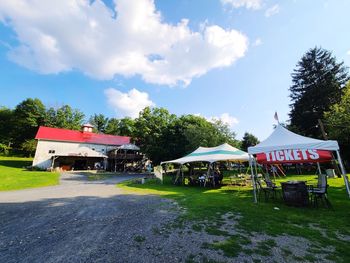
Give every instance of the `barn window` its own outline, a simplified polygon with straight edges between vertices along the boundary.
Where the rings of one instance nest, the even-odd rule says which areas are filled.
[[[92,148],[93,152],[95,149],[96,148]]]

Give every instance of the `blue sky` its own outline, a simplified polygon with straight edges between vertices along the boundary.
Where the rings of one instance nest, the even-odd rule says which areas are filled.
[[[27,97],[38,97],[48,106],[58,107],[64,104],[80,109],[88,116],[94,113],[102,113],[109,117],[135,116],[139,110],[148,105],[163,107],[176,114],[199,114],[207,118],[219,118],[227,122],[240,139],[246,130],[262,139],[268,136],[272,130],[274,112],[277,111],[281,121],[288,120],[290,75],[299,59],[308,49],[319,46],[329,50],[340,60],[350,67],[350,41],[348,13],[350,9],[350,1],[302,0],[271,1],[267,0],[201,0],[153,1],[149,0],[83,1],[5,0],[0,2],[0,105],[12,108]]]

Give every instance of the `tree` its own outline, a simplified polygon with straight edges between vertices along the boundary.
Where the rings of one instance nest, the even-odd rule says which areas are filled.
[[[306,136],[317,137],[321,137],[320,131],[317,127],[317,120],[323,117],[324,112],[328,111],[332,105],[340,101],[343,87],[349,79],[348,71],[343,62],[338,63],[332,53],[321,48],[316,47],[306,52],[297,65],[292,74],[292,86],[290,87],[291,97],[290,127],[294,130]]]
[[[249,147],[257,145],[259,142],[258,138],[253,135],[253,134],[246,132],[245,133],[242,139],[241,148],[242,150],[247,152],[248,148]]]
[[[178,158],[191,152],[200,146],[211,147],[225,143],[225,142],[238,147],[239,143],[235,138],[235,133],[230,130],[228,126],[218,121],[213,123],[200,116],[190,115],[184,115],[178,118],[174,118],[164,129],[158,141],[158,143],[162,148],[161,156],[158,157],[162,160],[168,160]]]
[[[82,112],[77,109],[73,109],[68,105],[63,105],[63,106],[56,109],[52,108],[52,107],[47,110],[46,115],[46,121],[45,125],[50,127],[61,128],[76,130],[80,130],[85,116]]]
[[[118,133],[118,135],[125,136],[133,136],[135,131],[135,121],[129,117],[125,117],[125,118],[119,120]]]
[[[176,119],[176,115],[169,113],[166,109],[162,108],[153,108],[147,107],[142,111],[140,112],[139,117],[135,119],[135,124],[134,139],[139,146],[146,155],[153,161],[158,164],[159,162],[163,160],[164,152],[166,151],[166,147],[164,144],[164,137],[163,135],[169,125]]]
[[[107,123],[105,130],[105,132],[106,134],[119,135],[119,124],[120,120],[115,118],[110,118]]]
[[[124,136],[128,136],[132,137],[134,136],[135,126],[135,121],[132,119],[128,117],[126,117],[122,119],[117,119],[113,118],[109,119],[107,124],[106,127],[105,132],[106,134],[110,134]]]
[[[15,148],[20,149],[20,147],[26,140],[34,138],[38,129],[39,125],[44,125],[45,121],[46,112],[45,107],[42,102],[38,98],[34,99],[28,98],[17,105],[13,112],[14,118],[12,126],[13,128],[12,133],[13,143]]]
[[[329,111],[324,113],[325,122],[324,122],[327,129],[327,132],[330,139],[333,139],[338,141],[342,150],[342,154],[347,158],[344,159],[350,159],[350,83],[349,81],[344,89],[344,93],[342,97],[340,102],[331,106]]]
[[[94,114],[94,115],[90,117],[90,122],[94,127],[95,131],[99,132],[100,133],[105,133],[106,127],[108,122],[108,118],[106,117],[102,114]]]
[[[12,148],[8,145],[1,143],[0,144],[0,154],[4,155],[8,155],[11,149]]]
[[[10,149],[6,146],[10,146],[13,142],[13,140],[12,136],[14,131],[13,130],[13,122],[14,118],[13,114],[13,110],[10,109],[5,107],[0,107],[0,142],[5,146],[1,147],[4,149],[6,148],[6,153]]]
[[[25,155],[26,154],[28,157],[32,157],[35,153],[35,152],[37,145],[37,141],[34,139],[29,139],[27,140],[21,144],[21,149]]]
[[[215,120],[213,123],[215,129],[217,129],[219,138],[218,139],[218,144],[227,143],[231,145],[232,146],[239,148],[241,147],[241,143],[240,141],[236,139],[236,133],[232,131],[228,125],[224,123],[220,120]]]

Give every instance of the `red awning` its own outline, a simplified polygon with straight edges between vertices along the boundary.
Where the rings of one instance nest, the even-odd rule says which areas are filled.
[[[331,161],[332,157],[331,151],[324,150],[304,149],[297,150],[293,149],[286,149],[284,150],[279,150],[263,153],[257,153],[257,159],[258,163],[263,164],[271,164],[294,163],[308,163],[323,162],[327,162]]]

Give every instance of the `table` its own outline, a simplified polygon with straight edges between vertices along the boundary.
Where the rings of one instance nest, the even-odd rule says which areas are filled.
[[[288,205],[293,206],[299,206],[297,207],[303,206],[307,206],[309,198],[308,197],[308,193],[306,183],[305,181],[286,181],[288,182],[283,182],[281,183],[282,189],[282,194],[284,202]]]

